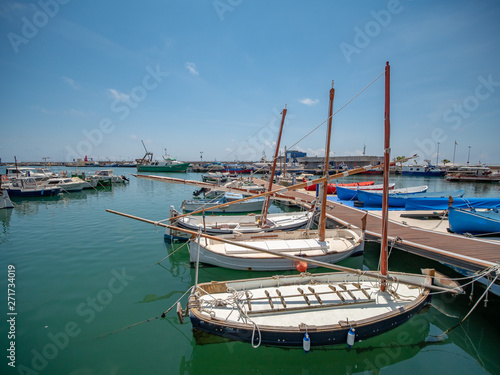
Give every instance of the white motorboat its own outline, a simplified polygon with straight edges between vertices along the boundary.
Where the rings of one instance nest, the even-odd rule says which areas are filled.
[[[94,173],[94,175],[88,175],[85,179],[91,183],[96,182],[97,186],[109,186],[113,184],[120,183],[124,183],[129,181],[124,175],[120,176],[114,175],[112,169],[106,169],[104,170],[99,170]]]
[[[12,180],[16,178],[25,177],[29,177],[33,178],[37,180],[46,180],[50,178],[57,177],[57,174],[48,168],[42,167],[44,168],[22,167],[6,167],[6,175],[9,180]]]
[[[11,182],[7,190],[10,197],[43,197],[55,195],[59,194],[61,190],[59,187],[51,187],[39,185],[35,179],[31,177],[21,177]]]
[[[55,178],[51,178],[41,183],[41,186],[54,187],[58,187],[64,192],[75,192],[82,191],[82,189],[87,187],[90,184],[78,177],[57,177]]]

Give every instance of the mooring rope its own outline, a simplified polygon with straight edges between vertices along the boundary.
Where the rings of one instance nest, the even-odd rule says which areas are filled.
[[[147,319],[142,321],[116,330],[96,337],[96,339],[100,339],[117,333],[124,330],[143,324],[160,318],[164,318],[167,313],[175,306],[176,306],[179,301],[190,291],[191,291],[193,287],[191,285],[178,300],[170,307],[160,315],[152,318]]]
[[[484,292],[471,309],[467,314],[459,323],[443,332],[441,335],[437,336],[438,339],[443,339],[444,337],[443,336],[447,334],[462,324],[469,316],[478,305],[481,300],[488,294],[488,292],[492,285],[493,285],[500,275],[500,274],[497,273],[496,277],[493,279]],[[486,298],[485,303],[488,302]]]
[[[184,246],[188,245],[191,241],[192,240],[189,240],[183,244],[177,249],[173,251],[173,252],[169,254],[161,260],[154,264],[159,264],[168,258],[172,255],[176,253],[177,251],[181,250]]]

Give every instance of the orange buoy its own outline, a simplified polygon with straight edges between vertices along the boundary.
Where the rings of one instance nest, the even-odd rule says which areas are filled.
[[[302,261],[298,261],[297,263],[296,261],[296,269],[300,272],[306,272],[307,270],[307,262]]]

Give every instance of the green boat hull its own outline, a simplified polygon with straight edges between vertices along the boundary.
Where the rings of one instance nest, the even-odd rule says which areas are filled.
[[[182,164],[166,165],[144,165],[138,164],[137,167],[137,171],[140,172],[186,172],[187,168],[189,167],[190,163],[180,163]]]

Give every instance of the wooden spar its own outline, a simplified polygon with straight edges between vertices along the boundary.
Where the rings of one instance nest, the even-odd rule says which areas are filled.
[[[17,158],[18,157],[14,156],[15,160],[16,173],[16,177],[19,178],[19,171],[17,162]]]
[[[283,157],[284,162],[283,169],[283,176],[285,179],[286,175],[287,161],[287,148],[285,144],[284,151],[284,159]],[[293,160],[292,163],[293,165]]]
[[[323,183],[322,199],[321,204],[320,214],[319,231],[319,241],[325,241],[326,219],[327,193],[328,187],[329,165],[329,157],[331,136],[331,132],[333,112],[333,102],[335,93],[332,80],[332,87],[330,91],[329,100],[329,108],[328,121],[326,141],[325,152],[324,175],[326,179]]]
[[[422,284],[399,280],[398,278],[369,271],[364,271],[360,270],[319,261],[305,257],[301,257],[282,253],[257,247],[241,242],[229,240],[199,232],[177,227],[147,219],[131,215],[108,209],[106,209],[107,212],[122,216],[136,220],[178,231],[181,231],[193,235],[194,237],[198,236],[222,242],[256,251],[265,253],[290,260],[306,262],[321,267],[331,269],[338,271],[351,273],[359,275],[398,283],[398,282],[419,287],[423,287],[432,290],[449,292],[454,293],[459,293],[459,291],[448,288]]]
[[[177,178],[162,176],[148,175],[144,175],[132,174],[134,177],[158,181],[169,183],[189,185],[191,186],[202,187],[224,191],[245,193],[250,195],[259,194],[261,191],[250,190],[234,187],[227,187],[205,182],[192,180],[186,180]]]
[[[383,167],[383,164],[375,166],[368,166],[346,171],[329,176],[325,176],[311,181],[304,182],[286,187],[281,187],[278,189],[267,192],[257,194],[230,202],[203,209],[207,211],[219,208],[224,207],[251,199],[269,195],[281,194],[287,191],[299,189],[311,185],[320,183],[338,178],[357,174],[369,170]],[[161,181],[166,177],[146,175],[134,175],[135,177]],[[201,208],[200,210],[191,212],[173,217],[172,217],[167,220],[174,220],[183,217],[200,213],[203,211]],[[397,161],[397,163],[401,163],[416,157],[418,156],[416,155]],[[390,163],[390,165],[396,165],[395,161]]]
[[[281,122],[276,148],[273,161],[273,165],[271,171],[267,192],[272,190],[273,180],[275,174],[276,166],[279,150],[282,133],[286,114],[287,113],[286,104],[284,109],[283,109]],[[267,195],[262,211],[261,220],[261,226],[265,226],[267,221],[267,217],[270,201],[270,195]]]
[[[385,102],[384,125],[385,130],[384,143],[384,160],[383,183],[383,193],[382,216],[381,250],[380,253],[380,270],[382,275],[387,275],[388,267],[387,263],[388,261],[388,198],[389,176],[389,167],[388,162],[390,159],[390,66],[388,61],[385,68]],[[385,281],[381,281],[381,290],[383,293],[386,289],[386,285]]]

